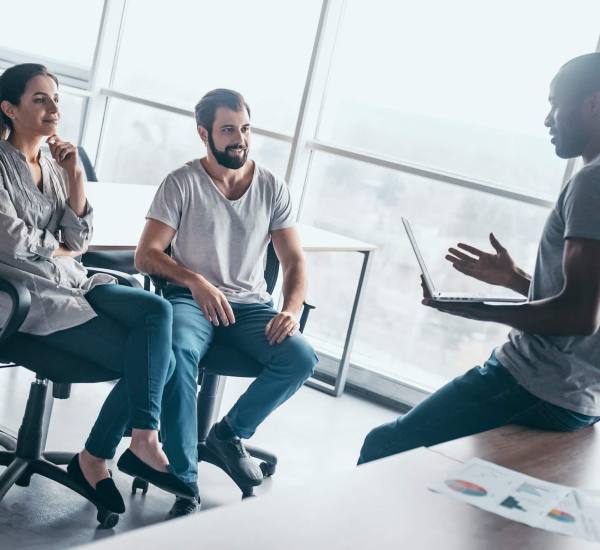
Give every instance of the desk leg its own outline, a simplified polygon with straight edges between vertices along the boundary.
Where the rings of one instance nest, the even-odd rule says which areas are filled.
[[[361,251],[364,257],[351,314],[346,335],[342,356],[339,364],[334,386],[313,378],[306,380],[306,385],[338,397],[343,393],[348,373],[350,362],[350,355],[352,350],[355,332],[355,326],[358,320],[359,315],[367,279],[369,273],[371,262],[371,251]]]

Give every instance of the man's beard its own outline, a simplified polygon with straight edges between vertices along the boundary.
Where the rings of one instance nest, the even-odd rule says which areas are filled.
[[[240,169],[245,163],[248,156],[248,148],[245,148],[241,156],[232,156],[229,152],[239,149],[240,145],[233,145],[229,146],[223,151],[218,150],[212,137],[212,132],[208,132],[208,144],[212,153],[219,164],[224,167],[230,169]]]

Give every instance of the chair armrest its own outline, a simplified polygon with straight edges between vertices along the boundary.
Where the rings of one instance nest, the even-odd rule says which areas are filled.
[[[29,291],[23,283],[9,279],[0,275],[0,291],[8,294],[12,302],[12,309],[5,325],[0,331],[0,343],[4,342],[14,334],[20,327],[24,321],[29,311],[31,303],[31,296]]]
[[[316,309],[316,306],[314,306],[306,302],[304,302],[299,324],[299,328],[300,332],[303,332],[310,312],[312,309]]]
[[[166,288],[168,284],[168,280],[162,277],[145,273],[141,273],[143,276],[145,281],[151,281],[153,286],[154,286],[154,290],[156,294],[162,296],[163,292]],[[149,285],[145,285],[145,289],[149,291]]]
[[[116,250],[118,249],[108,250],[104,249],[100,250],[89,250],[80,258],[84,266],[91,266],[97,268],[105,268],[120,271],[132,275],[139,273],[135,266],[134,257],[134,250]]]
[[[101,273],[107,274],[115,277],[120,285],[127,286],[135,288],[142,288],[141,284],[136,278],[131,275],[118,271],[104,268],[90,267],[86,267],[89,276],[90,275]]]

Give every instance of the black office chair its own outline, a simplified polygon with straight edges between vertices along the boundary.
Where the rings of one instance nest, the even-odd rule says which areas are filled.
[[[0,476],[0,501],[13,485],[28,487],[32,475],[37,474],[68,487],[93,503],[97,508],[97,519],[101,528],[112,528],[119,522],[119,515],[103,507],[87,490],[72,479],[59,465],[68,464],[75,452],[47,452],[45,448],[53,403],[53,399],[65,399],[69,398],[71,383],[91,383],[109,381],[119,378],[116,373],[49,346],[42,347],[37,340],[26,334],[17,332],[30,309],[30,293],[21,282],[0,277],[0,291],[9,294],[13,304],[9,319],[0,333],[0,363],[5,363],[0,368],[8,368],[22,366],[34,372],[36,376],[31,386],[22,423],[16,436],[10,430],[0,427],[0,445],[7,451],[0,451],[0,466],[8,466]],[[107,270],[88,269],[89,274],[100,272],[109,273],[117,278],[120,284],[139,287],[137,280],[125,274]],[[52,381],[52,394],[48,394],[48,383]]]
[[[86,180],[90,182],[97,182],[98,180],[94,167],[86,151],[83,146],[77,146],[78,153],[80,162],[84,170],[86,176]]]
[[[197,404],[198,432],[198,460],[212,463],[230,474],[218,458],[209,449],[206,444],[207,436],[219,413],[226,376],[254,378],[258,376],[264,366],[242,352],[216,342],[211,344],[208,351],[199,364],[199,382],[200,387]],[[268,293],[273,293],[279,272],[279,261],[271,242],[268,248],[264,275]],[[264,476],[269,477],[276,472],[277,457],[268,451],[249,445],[244,445],[250,455],[262,461],[260,466]],[[254,487],[248,485],[241,479],[230,476],[242,492],[242,499],[252,495]],[[300,331],[304,330],[310,311],[315,307],[305,302],[300,320]],[[156,277],[151,277],[157,293],[162,294],[167,285],[167,280]],[[136,477],[133,482],[132,493],[139,489],[146,495],[148,483]]]

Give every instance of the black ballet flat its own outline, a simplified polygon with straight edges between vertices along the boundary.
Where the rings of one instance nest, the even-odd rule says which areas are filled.
[[[100,480],[97,484],[95,488],[88,483],[81,469],[79,461],[79,454],[76,454],[67,465],[67,471],[71,478],[84,488],[97,502],[109,510],[118,514],[124,513],[126,509],[123,499],[114,482],[111,477]]]
[[[123,472],[131,476],[139,478],[177,496],[188,498],[195,498],[196,495],[193,489],[173,474],[156,470],[138,458],[131,450],[127,449],[121,456],[117,463],[117,467]]]

